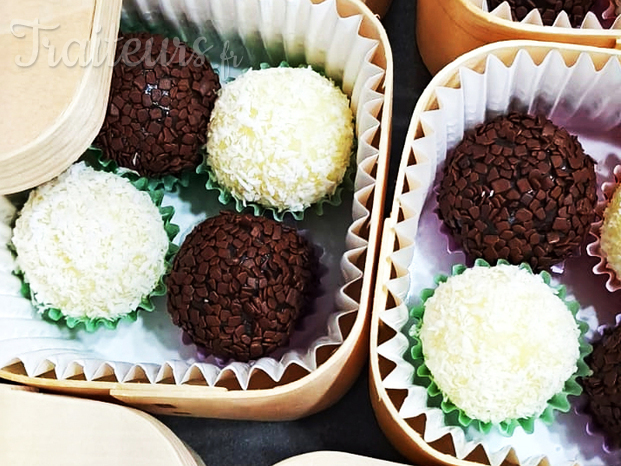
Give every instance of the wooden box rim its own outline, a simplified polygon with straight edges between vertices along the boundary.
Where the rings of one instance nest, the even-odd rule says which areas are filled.
[[[470,466],[488,464],[482,462],[463,460],[442,452],[425,442],[421,435],[402,418],[382,382],[381,364],[378,348],[382,324],[379,315],[387,310],[387,305],[392,297],[386,285],[395,274],[390,255],[398,249],[395,227],[404,218],[398,198],[408,191],[405,180],[405,172],[407,167],[416,163],[412,148],[412,142],[423,135],[422,129],[421,116],[425,111],[437,108],[435,92],[438,87],[459,87],[459,69],[464,67],[480,72],[485,69],[486,60],[489,55],[494,55],[502,60],[505,64],[511,63],[519,50],[527,50],[536,63],[540,63],[551,50],[560,51],[567,64],[574,63],[580,54],[585,52],[590,55],[598,69],[602,68],[610,57],[617,57],[621,62],[621,50],[606,50],[593,47],[558,43],[521,40],[494,43],[474,50],[462,56],[445,67],[433,78],[422,94],[415,107],[407,135],[399,167],[390,217],[384,223],[379,259],[370,334],[370,389],[372,405],[381,428],[393,445],[405,456],[415,463],[433,466]],[[445,435],[440,441],[447,445],[451,442]]]
[[[376,39],[379,43],[374,62],[386,70],[383,82],[384,102],[377,136],[379,154],[375,171],[376,179],[375,188],[366,205],[370,212],[368,223],[368,242],[362,276],[359,308],[349,333],[337,350],[314,371],[292,382],[266,389],[230,390],[225,388],[188,385],[72,380],[58,380],[52,377],[29,377],[17,371],[0,369],[0,378],[21,384],[60,393],[117,401],[157,414],[174,414],[229,419],[275,421],[297,419],[320,411],[335,403],[351,386],[367,361],[371,298],[374,285],[375,269],[383,220],[385,191],[389,160],[393,93],[393,69],[392,54],[387,35],[379,19],[362,0],[336,0],[340,15],[362,15],[363,19],[360,28],[361,35]],[[325,0],[312,0],[317,3]]]
[[[469,0],[417,0],[416,30],[418,47],[424,62],[429,70],[434,74],[461,55],[488,43],[511,40],[535,40],[547,42],[557,42],[613,49],[621,49],[621,30],[565,28],[525,24],[496,17],[476,6]]]

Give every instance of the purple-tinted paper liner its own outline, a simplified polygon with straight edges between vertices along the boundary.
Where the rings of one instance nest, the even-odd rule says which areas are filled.
[[[610,24],[606,27],[610,27],[612,23],[617,18],[616,9],[616,5],[614,0],[596,0],[593,10],[595,10],[596,14],[600,12],[596,8],[603,9],[601,16],[603,19],[602,24],[605,28],[606,26],[605,22],[610,22]]]
[[[604,212],[618,185],[621,181],[621,165],[616,165],[613,170],[615,181],[607,181],[603,183],[601,187],[605,200],[598,203],[596,210],[598,220],[592,224],[590,234],[592,241],[587,245],[586,250],[588,255],[599,259],[599,261],[592,269],[593,273],[597,275],[607,275],[606,288],[609,292],[614,292],[621,289],[621,281],[613,269],[609,266],[604,253],[601,248],[600,232],[603,224]]]
[[[588,401],[586,392],[583,393],[574,408],[576,415],[586,417],[586,423],[585,432],[591,437],[601,439],[602,445],[602,451],[609,455],[620,450],[619,448],[614,448],[608,440],[604,431],[593,418],[588,407]],[[603,338],[606,330],[613,328],[612,326],[606,325],[602,325],[598,327],[596,332],[592,339],[591,343],[595,345]],[[615,327],[621,324],[621,313],[616,315],[615,322],[616,322]]]

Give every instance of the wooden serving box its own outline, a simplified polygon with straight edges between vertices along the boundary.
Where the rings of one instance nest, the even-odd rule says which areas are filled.
[[[361,240],[365,243],[356,249],[355,264],[363,273],[344,290],[358,304],[357,311],[340,321],[343,343],[318,355],[318,369],[308,373],[301,369],[288,371],[278,383],[266,377],[257,376],[245,391],[235,381],[229,380],[215,386],[196,385],[192,383],[178,385],[170,381],[150,384],[144,377],[121,384],[112,375],[88,382],[83,375],[63,380],[57,379],[53,370],[35,377],[29,377],[22,364],[18,363],[0,370],[0,378],[53,392],[116,401],[154,413],[251,420],[287,420],[300,418],[322,410],[336,402],[351,386],[366,363],[368,354],[368,337],[376,261],[378,255],[389,160],[393,87],[393,68],[391,50],[386,33],[377,16],[360,0],[336,0],[336,7],[341,17],[362,16],[358,32],[362,36],[378,42],[371,62],[385,72],[377,92],[383,93],[383,106],[377,118],[381,122],[371,144],[380,152],[369,173],[374,179],[373,185],[367,187],[363,207],[370,213],[362,220]],[[384,11],[390,2],[382,1],[369,1],[370,6]],[[312,0],[317,5],[325,0]]]
[[[564,28],[526,24],[498,18],[484,11],[469,0],[418,0],[416,25],[417,41],[421,56],[428,69],[434,74],[461,55],[483,45],[495,42],[509,40],[533,40],[565,43],[613,49],[621,49],[621,30]]]
[[[612,56],[621,61],[621,50],[608,50],[579,45],[529,41],[509,41],[490,44],[465,54],[441,70],[431,81],[421,96],[414,110],[401,159],[390,217],[385,221],[379,258],[370,336],[370,383],[371,401],[381,428],[394,446],[415,464],[465,466],[489,463],[486,454],[478,447],[464,461],[455,457],[455,449],[450,435],[446,435],[431,443],[427,443],[423,438],[425,422],[424,415],[406,421],[398,412],[407,394],[402,390],[388,390],[383,383],[384,378],[395,368],[395,364],[378,353],[378,346],[392,338],[395,332],[380,319],[385,312],[404,304],[406,296],[403,290],[408,287],[410,276],[408,270],[412,258],[414,239],[407,233],[417,224],[420,213],[404,207],[403,200],[418,187],[418,181],[408,175],[408,169],[418,164],[411,144],[423,136],[424,122],[420,120],[423,112],[438,109],[438,101],[436,90],[440,87],[459,88],[461,84],[459,70],[464,67],[479,73],[485,71],[487,58],[492,54],[508,67],[521,49],[527,51],[535,64],[540,64],[548,53],[553,50],[559,51],[568,67],[574,64],[580,54],[587,53],[591,58],[596,69],[600,70]],[[509,456],[505,464],[519,464],[518,460]],[[551,464],[544,459],[541,464]]]

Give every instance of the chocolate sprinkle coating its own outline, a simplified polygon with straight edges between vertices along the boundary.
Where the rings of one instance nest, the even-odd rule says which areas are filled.
[[[585,154],[577,138],[544,117],[513,113],[506,116],[500,116],[467,132],[458,146],[448,155],[438,196],[439,215],[455,239],[471,258],[482,258],[493,264],[500,258],[515,264],[526,262],[536,271],[544,270],[565,259],[578,250],[585,238],[593,221],[596,202],[596,184],[593,160]]]
[[[573,27],[575,28],[581,25],[588,11],[590,11],[594,3],[594,0],[488,0],[489,12],[496,8],[505,1],[509,3],[514,21],[521,21],[527,16],[529,12],[535,9],[539,10],[544,25],[551,26],[562,11],[566,12]]]
[[[593,352],[587,357],[586,361],[593,373],[582,381],[588,401],[587,409],[600,429],[605,433],[607,440],[611,447],[616,448],[621,447],[621,325],[607,330],[602,340],[595,344]]]
[[[265,356],[287,343],[297,321],[308,309],[318,287],[318,261],[313,246],[293,229],[267,218],[229,212],[223,212],[218,216],[205,220],[188,235],[174,261],[172,271],[168,278],[168,310],[175,324],[184,329],[196,345],[204,347],[209,354],[244,362]]]
[[[115,161],[119,166],[131,169],[146,177],[160,177],[167,174],[177,175],[184,170],[194,169],[203,161],[198,149],[206,143],[207,126],[220,86],[218,75],[213,70],[206,57],[195,52],[183,42],[145,33],[124,35],[117,42],[116,57],[106,118],[95,144],[102,148],[106,157]]]

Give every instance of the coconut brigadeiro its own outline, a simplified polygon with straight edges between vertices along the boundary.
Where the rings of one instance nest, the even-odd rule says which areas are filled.
[[[280,212],[284,211],[299,212],[333,194],[343,180],[351,160],[354,137],[353,115],[346,95],[331,81],[309,68],[294,68],[281,67],[249,71],[224,86],[212,113],[208,131],[205,162],[220,187],[244,204],[252,203]]]
[[[32,191],[17,219],[12,240],[17,253],[17,263],[30,292],[34,304],[41,312],[52,311],[73,322],[114,322],[143,306],[160,283],[167,267],[166,262],[170,241],[165,220],[148,193],[135,188],[129,180],[113,174],[94,170],[83,163],[72,166],[62,175]]]

